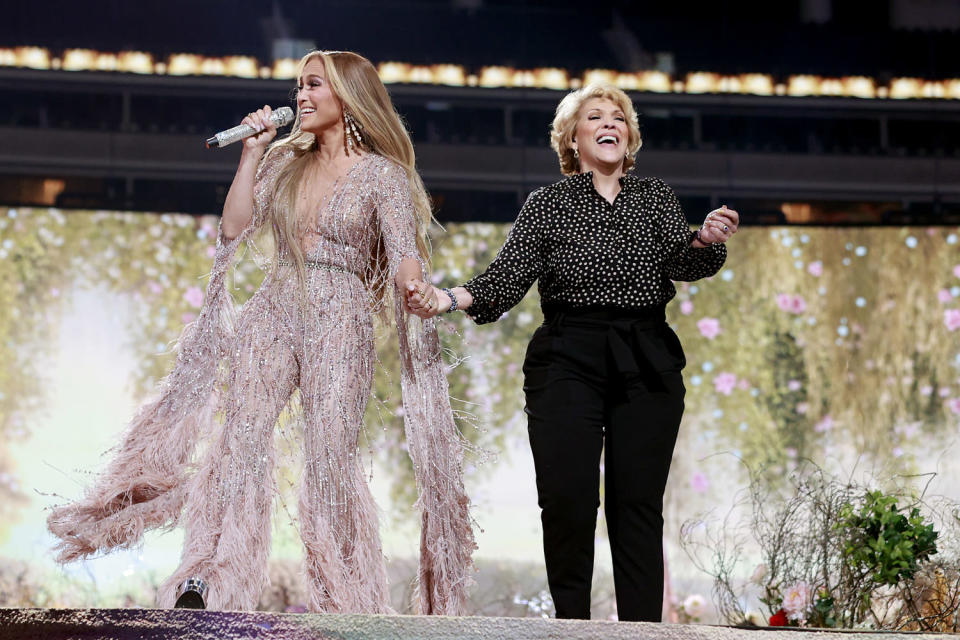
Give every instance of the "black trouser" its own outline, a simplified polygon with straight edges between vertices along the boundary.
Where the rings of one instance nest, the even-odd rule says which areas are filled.
[[[622,620],[660,621],[663,591],[662,519],[663,495],[683,409],[685,390],[680,372],[685,363],[682,347],[659,310],[632,314],[610,311],[574,312],[546,312],[547,321],[535,333],[529,345],[524,366],[529,435],[534,458],[548,580],[558,618],[589,618],[601,453],[605,449],[605,511],[612,554],[618,616]]]

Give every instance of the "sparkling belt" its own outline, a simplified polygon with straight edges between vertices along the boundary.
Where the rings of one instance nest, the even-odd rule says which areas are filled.
[[[339,266],[317,261],[309,260],[304,260],[304,266],[309,269],[330,271],[335,272],[359,276],[356,272],[350,270]],[[281,259],[276,263],[280,266],[294,266],[293,262],[285,259]]]

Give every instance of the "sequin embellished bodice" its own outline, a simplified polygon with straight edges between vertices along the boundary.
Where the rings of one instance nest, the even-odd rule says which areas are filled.
[[[323,197],[315,212],[304,226],[301,244],[306,260],[314,265],[329,265],[357,275],[367,281],[375,281],[369,270],[378,239],[382,237],[391,262],[407,257],[417,258],[416,227],[408,182],[403,168],[376,154],[368,153],[363,156],[335,182]],[[274,196],[275,183],[281,170],[293,157],[292,151],[277,151],[264,162],[255,191],[254,225],[258,227],[264,224],[267,212]],[[290,260],[286,246],[280,246],[278,255],[281,265]]]

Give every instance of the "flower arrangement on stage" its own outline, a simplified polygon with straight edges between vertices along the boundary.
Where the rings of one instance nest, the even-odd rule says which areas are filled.
[[[732,512],[719,532],[714,532],[702,521],[687,521],[682,532],[682,545],[698,567],[713,577],[718,611],[730,624],[756,624],[746,612],[746,604],[753,596],[767,609],[769,626],[856,628],[957,632],[960,625],[960,503],[923,497],[900,487],[887,492],[832,476],[810,463],[793,473],[784,485],[767,474],[751,472],[749,489],[738,506],[751,509],[747,522],[735,525]],[[746,527],[760,550],[761,561],[745,584],[736,581],[737,568],[747,549]]]
[[[707,612],[708,603],[706,598],[699,594],[695,593],[687,596],[676,608],[677,618],[677,622],[685,624],[701,622],[701,620]]]

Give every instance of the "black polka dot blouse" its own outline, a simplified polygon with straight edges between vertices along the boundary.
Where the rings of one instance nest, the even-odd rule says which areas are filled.
[[[543,309],[600,308],[636,311],[664,305],[677,294],[672,280],[691,281],[716,274],[725,262],[727,250],[722,243],[698,249],[690,246],[692,233],[672,188],[658,178],[639,178],[629,174],[620,180],[622,188],[612,205],[596,191],[589,171],[531,192],[497,257],[485,271],[463,285],[474,298],[466,312],[479,324],[493,322],[519,302],[536,279]]]

